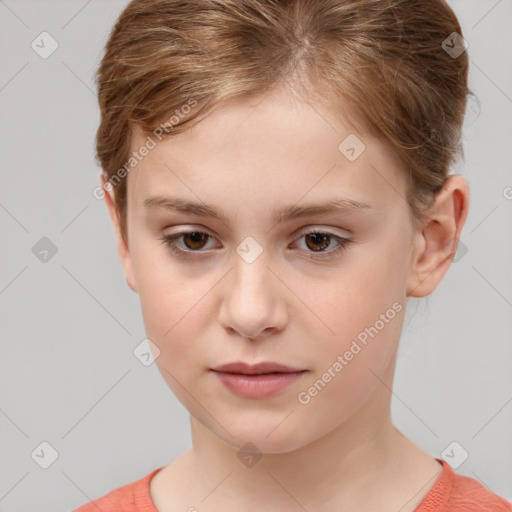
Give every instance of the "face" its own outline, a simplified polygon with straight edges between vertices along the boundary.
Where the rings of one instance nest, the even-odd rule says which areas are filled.
[[[393,155],[378,139],[350,128],[332,115],[328,105],[305,103],[284,89],[277,89],[267,96],[225,103],[197,125],[186,132],[159,142],[128,175],[128,247],[122,258],[128,283],[139,295],[147,334],[160,352],[155,361],[166,382],[190,414],[226,443],[238,448],[250,440],[263,452],[286,452],[312,442],[346,423],[369,400],[379,384],[376,376],[383,375],[394,358],[402,326],[410,280],[414,233],[411,216],[405,201],[405,179]],[[254,364],[267,360],[305,371],[275,394],[265,397],[242,397],[230,390],[211,368],[238,361]],[[181,211],[155,198],[171,198],[186,203],[196,203],[204,209]],[[320,213],[306,207],[335,204],[342,205],[367,204],[363,207]],[[134,135],[132,151],[142,146],[147,138],[139,132]],[[365,146],[354,144],[354,134]],[[225,217],[211,216],[213,209]],[[303,215],[283,215],[294,211]]]

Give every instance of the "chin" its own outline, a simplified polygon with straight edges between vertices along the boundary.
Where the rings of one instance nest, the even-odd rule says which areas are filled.
[[[279,423],[272,422],[272,425],[262,425],[259,429],[254,427],[248,428],[235,429],[233,423],[229,430],[233,437],[226,436],[224,431],[220,432],[222,441],[229,445],[238,452],[244,453],[278,454],[291,452],[296,450],[307,444],[307,440],[293,432],[283,428]],[[219,437],[219,431],[215,434]]]

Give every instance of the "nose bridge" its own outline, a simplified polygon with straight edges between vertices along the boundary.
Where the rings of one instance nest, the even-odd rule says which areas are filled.
[[[236,248],[235,266],[230,283],[232,295],[237,297],[242,303],[248,301],[255,302],[270,298],[273,287],[271,282],[272,274],[268,268],[271,264],[268,251],[264,251],[260,245],[256,246],[254,241],[244,241]]]
[[[228,276],[224,291],[223,302],[220,319],[225,328],[231,328],[247,337],[256,338],[263,331],[269,328],[278,327],[279,318],[283,319],[279,312],[284,308],[278,306],[279,298],[279,292],[276,288],[275,277],[268,267],[272,265],[270,256],[270,252],[264,251],[262,247],[256,245],[255,240],[246,240],[237,247],[233,263],[234,267]]]

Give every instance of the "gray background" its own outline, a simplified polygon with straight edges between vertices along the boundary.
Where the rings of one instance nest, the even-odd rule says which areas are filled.
[[[138,296],[127,287],[116,251],[113,231],[104,202],[94,198],[92,192],[99,183],[99,170],[94,162],[93,145],[99,118],[93,79],[109,30],[127,1],[99,0],[54,1],[0,0],[1,73],[0,78],[0,222],[1,232],[0,307],[1,348],[0,367],[0,511],[66,511],[143,476],[181,454],[190,444],[188,413],[169,390],[154,364],[146,368],[132,352],[145,336]],[[470,86],[481,101],[481,112],[475,103],[470,103],[464,134],[466,158],[454,167],[470,182],[471,200],[469,216],[461,238],[468,251],[453,264],[438,289],[428,299],[411,299],[401,342],[392,405],[394,424],[407,436],[436,458],[455,440],[470,454],[456,472],[477,479],[502,497],[512,500],[512,188],[511,141],[512,128],[511,1],[459,0],[450,2],[461,22],[471,61]],[[30,46],[41,31],[48,31],[60,46],[48,59],[42,59]],[[44,264],[31,249],[45,236],[57,247],[57,253]],[[59,457],[46,470],[39,466],[50,458],[50,450],[39,446],[44,440],[55,449]]]

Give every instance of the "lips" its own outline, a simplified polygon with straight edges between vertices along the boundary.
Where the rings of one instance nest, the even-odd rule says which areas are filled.
[[[239,374],[250,375],[256,375],[276,373],[288,373],[305,371],[300,369],[273,362],[263,362],[253,365],[242,362],[234,362],[215,367],[213,370],[218,372]]]
[[[235,362],[218,366],[211,370],[215,375],[226,388],[239,397],[251,399],[266,399],[274,396],[280,393],[290,386],[297,382],[307,370],[303,370],[272,362],[264,362],[253,365],[242,362]]]

